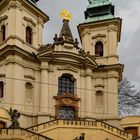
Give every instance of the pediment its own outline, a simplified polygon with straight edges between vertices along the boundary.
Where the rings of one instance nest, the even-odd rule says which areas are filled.
[[[94,57],[90,56],[86,56],[85,59],[85,64],[88,65],[92,66],[93,67],[97,67],[98,65],[95,60]]]
[[[25,16],[24,15],[23,19],[28,22],[29,22],[34,26],[36,26],[36,24],[32,19]]]
[[[41,60],[47,60],[51,62],[60,63],[58,62],[65,64],[65,66],[57,68],[60,70],[65,70],[65,69],[77,72],[77,68],[76,70],[75,67],[71,67],[76,65],[79,66],[89,66],[93,68],[97,68],[98,65],[95,60],[94,56],[89,55],[91,54],[78,52],[76,53],[71,52],[59,51],[55,51],[51,48],[46,48],[48,49],[44,49],[42,52],[38,54],[38,58]]]
[[[102,37],[106,37],[106,34],[103,34],[99,33],[97,34],[93,36],[92,35],[92,39],[96,39],[96,38],[100,37],[104,38]]]

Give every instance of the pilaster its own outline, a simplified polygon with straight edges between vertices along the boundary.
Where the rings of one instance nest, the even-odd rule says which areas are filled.
[[[86,96],[85,101],[86,99],[86,105],[85,103],[86,109],[86,117],[91,117],[93,112],[92,111],[92,105],[93,107],[92,102],[92,97],[93,99],[92,94],[92,77],[91,79],[92,74],[92,70],[88,68],[86,70],[86,91],[85,92]]]
[[[40,82],[41,86],[40,101],[40,112],[47,113],[49,109],[49,103],[48,98],[49,100],[48,89],[48,83],[49,85],[48,80],[48,62],[43,62],[45,61],[41,62],[41,84]]]

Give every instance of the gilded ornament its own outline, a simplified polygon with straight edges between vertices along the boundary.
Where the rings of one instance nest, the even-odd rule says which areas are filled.
[[[65,20],[71,20],[72,16],[72,15],[68,10],[64,9],[60,12],[60,14],[61,18]]]

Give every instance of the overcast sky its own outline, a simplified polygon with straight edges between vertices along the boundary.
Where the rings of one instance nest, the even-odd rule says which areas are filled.
[[[115,6],[115,13],[116,17],[120,17],[123,19],[122,26],[121,42],[119,44],[118,53],[120,57],[120,63],[124,64],[125,66],[123,75],[127,77],[131,82],[135,84],[137,89],[140,89],[140,37],[140,0],[110,0]],[[73,17],[73,18],[70,23],[70,25],[74,38],[78,38],[77,27],[78,24],[83,22],[84,20],[84,12],[86,8],[88,5],[88,0],[40,0],[37,4],[50,18],[49,22],[44,26],[44,39],[43,43],[45,44],[54,42],[52,41],[52,37],[53,39],[55,33],[59,34],[62,26],[62,20],[59,15],[60,11],[63,9],[67,9],[72,13]]]

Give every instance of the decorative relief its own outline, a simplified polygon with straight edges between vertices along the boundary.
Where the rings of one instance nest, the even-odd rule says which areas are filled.
[[[62,96],[54,96],[54,98],[56,101],[56,118],[61,119],[77,119],[78,117],[78,111],[79,107],[78,106],[78,102],[80,99],[74,96],[62,95],[64,96],[60,95]],[[70,115],[65,115],[68,114]]]
[[[24,100],[26,101],[24,102],[28,104],[33,103],[33,99],[31,99],[25,98]]]
[[[118,32],[118,27],[113,25],[111,25],[110,27],[109,25],[108,31],[117,32]]]
[[[86,30],[82,33],[82,37],[86,35],[90,35],[91,34],[90,30]]]
[[[61,70],[68,70],[76,72],[78,72],[78,69],[75,68],[69,65],[67,65],[59,67],[56,69]]]
[[[21,4],[16,1],[11,1],[8,6],[8,9],[13,8],[17,8],[22,11]]]
[[[71,49],[72,50],[73,49],[73,45],[65,45],[63,46],[67,49]]]
[[[29,22],[34,26],[38,25],[32,20],[32,19],[25,16],[23,18],[25,21]]]

